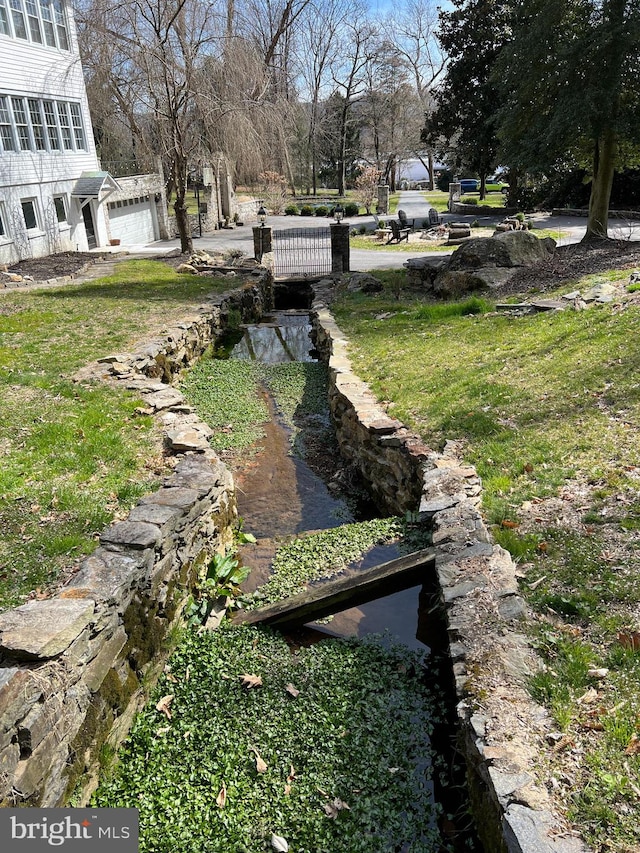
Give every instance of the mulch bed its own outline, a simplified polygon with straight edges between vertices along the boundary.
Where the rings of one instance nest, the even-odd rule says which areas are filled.
[[[73,252],[64,252],[43,257],[23,260],[10,267],[8,271],[29,276],[36,281],[45,281],[51,279],[75,274],[88,263],[93,263],[103,260],[103,256],[91,253]]]
[[[603,241],[590,244],[575,244],[557,247],[553,255],[538,263],[518,270],[504,285],[492,291],[492,296],[502,297],[531,291],[542,292],[554,289],[565,283],[589,274],[595,274],[613,269],[640,269],[640,242]]]

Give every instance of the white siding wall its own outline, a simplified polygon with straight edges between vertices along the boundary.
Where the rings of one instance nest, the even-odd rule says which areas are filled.
[[[3,203],[8,229],[12,232],[12,223],[21,224],[21,199],[32,198],[37,200],[42,227],[14,241],[0,235],[0,263],[12,263],[20,258],[48,254],[54,251],[87,249],[86,234],[78,201],[69,198],[75,182],[82,172],[97,170],[99,166],[96,154],[72,11],[66,3],[71,48],[68,52],[0,34],[0,94],[50,98],[80,103],[87,146],[87,151],[43,152],[0,152],[0,199]],[[107,244],[108,236],[103,207],[92,202],[98,245]],[[58,226],[53,203],[53,195],[65,195],[68,213],[68,225]]]

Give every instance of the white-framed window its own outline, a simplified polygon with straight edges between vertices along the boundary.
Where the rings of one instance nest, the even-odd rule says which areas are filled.
[[[21,200],[21,206],[25,227],[27,231],[40,231],[40,222],[37,201],[35,198],[26,198]]]
[[[4,151],[16,151],[17,148],[11,113],[9,106],[9,99],[5,96],[0,96],[0,145]]]
[[[5,240],[9,238],[9,233],[5,207],[4,202],[0,201],[0,240]]]
[[[11,32],[9,22],[9,17],[7,7],[6,0],[0,0],[0,34],[7,35],[11,35]]]
[[[66,225],[68,220],[67,205],[66,198],[63,194],[59,196],[54,196],[53,199],[57,220],[59,224]]]
[[[69,29],[63,0],[0,0],[0,34],[15,38],[29,41],[66,51],[70,51]]]
[[[25,105],[24,99],[20,97],[11,97],[11,105],[20,149],[24,151],[34,150],[29,129],[29,121]]]
[[[36,150],[46,150],[47,146],[44,126],[40,102],[36,99],[28,99],[29,114]]]
[[[78,102],[57,101],[0,94],[0,152],[35,151],[88,151],[86,133],[84,129],[81,108]]]

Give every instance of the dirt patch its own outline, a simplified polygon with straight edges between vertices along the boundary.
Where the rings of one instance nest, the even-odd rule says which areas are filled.
[[[42,281],[75,274],[89,263],[93,263],[103,260],[102,256],[90,253],[76,252],[63,252],[43,257],[23,260],[8,268],[10,272],[25,276],[29,276],[36,281]]]

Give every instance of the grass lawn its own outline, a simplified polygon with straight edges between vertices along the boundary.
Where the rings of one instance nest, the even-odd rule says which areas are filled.
[[[34,590],[46,588],[79,557],[95,549],[98,534],[116,517],[122,516],[141,495],[152,488],[163,468],[158,437],[154,436],[151,418],[136,415],[137,400],[132,394],[97,383],[75,383],[72,378],[78,369],[103,355],[126,350],[172,321],[180,319],[209,292],[227,290],[228,280],[201,279],[177,274],[168,266],[158,261],[127,261],[118,265],[115,276],[81,284],[71,284],[60,288],[5,292],[0,298],[0,450],[2,465],[0,472],[0,609],[17,605]]]
[[[533,696],[548,707],[559,731],[559,746],[541,755],[540,771],[557,801],[597,850],[630,851],[640,849],[637,803],[640,790],[640,469],[638,458],[638,430],[640,423],[640,351],[634,343],[640,333],[640,302],[628,302],[621,310],[610,305],[595,306],[584,312],[565,311],[514,318],[495,312],[461,314],[459,307],[426,305],[416,295],[398,289],[397,275],[388,276],[388,290],[377,296],[347,295],[334,308],[339,323],[349,338],[355,368],[394,415],[419,432],[429,445],[438,446],[446,439],[460,439],[484,481],[483,511],[496,541],[511,551],[518,563],[522,591],[536,614],[529,626],[531,638],[548,667],[530,683]],[[598,280],[628,280],[628,271],[614,271],[571,283],[562,290],[585,288]]]

